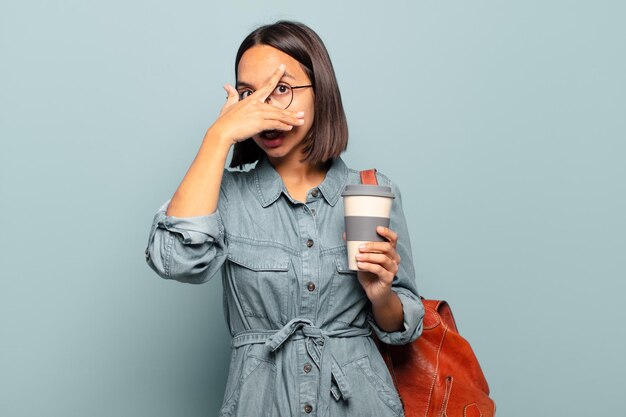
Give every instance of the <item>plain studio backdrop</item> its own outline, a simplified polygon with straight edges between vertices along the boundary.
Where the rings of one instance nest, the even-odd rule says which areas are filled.
[[[229,337],[223,316],[221,276],[199,286],[160,279],[146,264],[144,254],[153,214],[174,192],[196,154],[204,134],[225,102],[224,82],[234,83],[234,55],[245,35],[258,26],[282,18],[300,20],[313,28],[323,39],[333,60],[349,122],[350,142],[343,159],[356,170],[375,167],[397,182],[403,194],[420,294],[450,302],[462,335],[470,341],[485,373],[501,417],[624,415],[622,398],[626,384],[624,310],[626,235],[626,36],[623,1],[345,1],[210,2],[206,1],[3,1],[0,5],[0,258],[0,417],[172,417],[213,417],[221,404],[229,362]]]

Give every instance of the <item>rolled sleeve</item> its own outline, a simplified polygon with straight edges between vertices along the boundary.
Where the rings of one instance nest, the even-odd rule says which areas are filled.
[[[199,244],[207,242],[212,242],[221,238],[224,232],[221,217],[218,209],[213,213],[207,215],[182,218],[173,216],[166,216],[165,213],[161,213],[156,224],[172,232],[180,234],[183,244]]]
[[[404,330],[389,332],[383,330],[376,324],[371,308],[368,314],[368,319],[373,331],[381,342],[394,345],[408,344],[414,341],[422,334],[425,309],[417,289],[411,246],[406,219],[403,211],[401,193],[398,187],[394,184],[383,174],[377,172],[379,184],[391,186],[395,196],[391,211],[389,228],[398,235],[396,250],[401,260],[398,266],[398,270],[392,284],[392,289],[398,296],[402,305]]]
[[[227,212],[227,198],[222,185],[216,210],[212,213],[198,216],[180,217],[166,215],[171,199],[164,202],[154,216],[145,253],[147,264],[162,278],[197,284],[206,282],[220,269],[226,258],[227,250],[223,213]],[[228,180],[228,174],[225,170],[224,178]]]
[[[423,328],[424,307],[420,297],[416,298],[412,293],[398,288],[391,288],[398,296],[401,302],[403,311],[403,320],[404,330],[400,331],[388,332],[381,329],[376,323],[371,312],[368,315],[368,320],[374,332],[380,341],[388,344],[397,345],[401,345],[410,343],[416,340],[421,335]]]

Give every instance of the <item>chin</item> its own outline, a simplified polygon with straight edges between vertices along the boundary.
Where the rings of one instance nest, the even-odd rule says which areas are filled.
[[[289,152],[289,150],[282,146],[275,148],[264,149],[265,154],[269,157],[272,158],[276,159],[280,159],[286,156]]]

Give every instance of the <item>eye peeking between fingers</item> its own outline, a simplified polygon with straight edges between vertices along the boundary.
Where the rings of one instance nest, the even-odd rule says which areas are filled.
[[[274,89],[270,95],[270,97],[277,98],[283,96],[288,96],[291,92],[291,88],[288,84],[284,83],[279,83]],[[256,91],[251,89],[247,88],[239,91],[239,96],[242,100],[251,95]]]

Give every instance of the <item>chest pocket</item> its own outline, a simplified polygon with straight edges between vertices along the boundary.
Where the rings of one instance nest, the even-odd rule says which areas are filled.
[[[346,251],[340,251],[340,253],[335,255],[335,269],[332,278],[328,321],[338,321],[348,325],[360,327],[364,327],[366,319],[366,310],[364,309],[368,301],[367,296],[362,286],[358,281],[357,272],[349,269]]]
[[[269,320],[270,324],[278,325],[286,323],[289,310],[290,291],[294,277],[293,269],[289,253],[277,246],[271,246],[272,243],[231,240],[228,244],[229,271],[232,275],[236,293],[241,305],[244,315],[248,317],[255,317]]]

